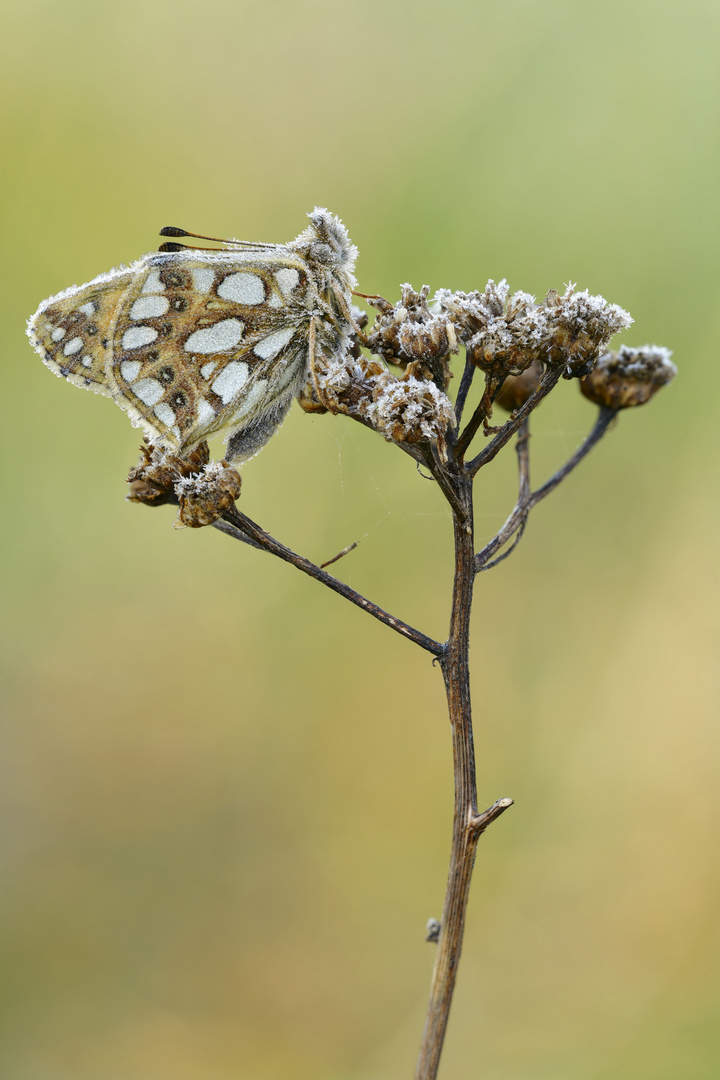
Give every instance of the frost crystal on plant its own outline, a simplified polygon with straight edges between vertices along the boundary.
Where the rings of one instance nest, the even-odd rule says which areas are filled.
[[[654,345],[645,345],[637,348],[623,346],[616,352],[607,352],[600,357],[593,369],[581,382],[581,390],[586,397],[597,404],[615,409],[632,407],[646,403],[659,389],[671,381],[678,371],[670,359],[672,354],[667,348]]]
[[[436,296],[438,307],[454,324],[473,361],[489,376],[497,379],[520,374],[536,361],[565,365],[568,376],[585,374],[601,350],[617,331],[631,324],[632,319],[623,309],[585,291],[576,293],[570,284],[562,297],[552,289],[539,306],[530,294],[520,291],[510,295],[507,281],[496,283],[491,279],[483,292],[464,293],[439,290]]]
[[[438,311],[431,311],[427,302],[429,287],[425,284],[418,294],[408,283],[401,285],[401,300],[393,306],[381,297],[372,298],[370,302],[380,311],[367,342],[368,347],[388,362],[405,368],[410,375],[431,380],[444,392],[450,380],[449,355],[458,352],[457,336],[452,321]]]
[[[415,443],[440,439],[455,419],[453,407],[449,399],[432,382],[419,380],[411,376],[401,380],[389,379],[379,384],[368,414],[373,426],[390,441]]]
[[[564,295],[560,296],[555,290],[550,290],[544,302],[548,315],[550,330],[547,340],[547,362],[565,364],[567,376],[582,376],[588,373],[600,352],[615,333],[630,326],[633,320],[630,314],[616,304],[610,304],[601,296],[590,295],[588,291],[574,292],[574,284],[569,284]]]

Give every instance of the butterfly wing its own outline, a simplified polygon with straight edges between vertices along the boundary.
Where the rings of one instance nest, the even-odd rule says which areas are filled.
[[[133,281],[122,297],[113,333],[109,372],[117,403],[157,441],[182,454],[211,434],[255,427],[271,435],[303,378],[307,366],[309,321],[317,293],[304,261],[281,247],[259,252],[226,251],[154,253],[139,261]],[[249,456],[242,450],[235,457]]]
[[[45,363],[53,372],[78,386],[111,396],[114,392],[114,386],[108,374],[114,324],[124,295],[132,284],[136,274],[136,266],[119,268],[102,275],[81,286],[74,286],[44,301],[29,321],[27,330],[30,341]]]

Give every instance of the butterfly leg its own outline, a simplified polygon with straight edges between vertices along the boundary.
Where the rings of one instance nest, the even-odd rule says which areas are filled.
[[[338,411],[321,388],[318,381],[316,361],[316,322],[315,318],[311,318],[309,323],[308,342],[308,348],[309,368],[312,385],[318,401],[323,407],[335,415]]]
[[[352,312],[352,311],[340,289],[333,285],[333,291],[343,314],[352,327],[359,341],[363,345],[367,345],[368,339],[362,328],[358,323]],[[352,293],[356,296],[369,299],[375,299],[375,297],[360,293]],[[366,323],[368,318],[365,318]]]

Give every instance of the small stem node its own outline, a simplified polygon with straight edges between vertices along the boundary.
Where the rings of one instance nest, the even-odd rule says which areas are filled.
[[[475,836],[479,836],[500,816],[515,802],[511,797],[506,797],[496,801],[493,805],[483,812],[479,814],[471,811],[468,817],[468,827]]]

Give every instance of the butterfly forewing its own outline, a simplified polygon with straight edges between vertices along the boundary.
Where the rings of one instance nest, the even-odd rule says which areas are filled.
[[[117,402],[157,437],[183,452],[208,435],[239,424],[251,424],[254,414],[272,407],[275,398],[292,396],[307,361],[308,278],[301,262],[284,252],[276,258],[234,252],[202,253],[179,252],[147,256],[138,267],[133,282],[121,299],[112,342],[111,377],[117,389]]]
[[[112,396],[114,388],[109,372],[114,324],[124,295],[132,284],[136,271],[134,267],[111,271],[80,287],[74,286],[44,302],[28,324],[28,333],[32,343],[50,369],[75,385]]]

